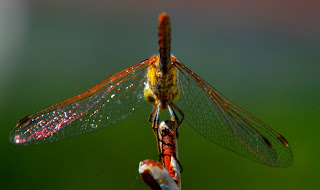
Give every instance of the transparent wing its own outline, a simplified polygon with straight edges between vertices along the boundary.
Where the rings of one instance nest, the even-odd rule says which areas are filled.
[[[19,121],[11,133],[9,139],[11,143],[27,145],[28,144],[38,144],[51,142],[67,138],[68,137],[90,132],[106,127],[123,119],[139,108],[147,103],[144,99],[143,93],[144,83],[147,80],[145,70],[149,64],[153,63],[156,58],[152,57],[147,60],[134,65],[119,72],[88,90],[80,94],[54,105],[27,116]]]
[[[180,97],[174,104],[184,113],[185,121],[199,133],[205,137],[219,145],[238,153],[250,159],[276,167],[285,167],[291,165],[293,160],[293,157],[291,149],[287,141],[282,136],[247,112],[230,101],[212,87],[174,58],[172,58],[173,64],[177,66],[180,71],[179,74],[179,79]]]

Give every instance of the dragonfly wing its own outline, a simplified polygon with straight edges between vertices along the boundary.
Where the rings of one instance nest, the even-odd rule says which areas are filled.
[[[86,91],[80,94],[54,105],[27,116],[18,122],[16,126],[11,133],[9,139],[11,143],[25,145],[46,143],[60,140],[68,137],[90,132],[109,126],[123,119],[139,108],[146,104],[143,94],[145,80],[147,80],[145,70],[150,63],[155,59],[152,57],[145,61],[138,63],[119,72]]]
[[[250,159],[276,167],[285,167],[291,165],[293,160],[293,157],[291,149],[287,141],[278,133],[227,99],[220,93],[212,87],[174,58],[173,59],[173,64],[177,66],[179,70],[179,78],[180,98],[174,103],[184,114],[186,122],[193,128],[202,135],[217,144],[240,154]]]

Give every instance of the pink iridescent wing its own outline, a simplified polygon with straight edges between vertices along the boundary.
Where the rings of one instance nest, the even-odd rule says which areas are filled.
[[[173,57],[172,60],[174,65],[178,66],[179,72],[179,80],[180,96],[178,100],[174,103],[184,114],[186,122],[199,133],[210,140],[221,146],[231,150],[253,160],[276,167],[285,167],[291,165],[293,160],[293,157],[291,149],[287,141],[278,133],[260,121],[250,114],[227,99],[220,93],[187,68]]]
[[[109,126],[123,119],[132,113],[137,109],[147,104],[144,98],[143,92],[144,88],[144,83],[147,79],[145,69],[156,59],[152,57],[147,60],[136,64],[119,72],[86,91],[80,94],[54,105],[27,116],[19,121],[11,133],[9,139],[11,143],[25,145],[46,143],[60,140],[68,137],[90,132]]]

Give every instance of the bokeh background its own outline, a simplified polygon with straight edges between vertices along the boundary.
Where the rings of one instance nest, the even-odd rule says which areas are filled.
[[[112,126],[96,132],[45,145],[20,147],[9,144],[8,135],[18,120],[28,114],[81,92],[101,81],[121,69],[145,59],[157,53],[157,16],[164,10],[170,15],[172,26],[172,52],[178,59],[229,98],[271,126],[285,136],[291,145],[294,155],[294,164],[288,168],[274,168],[251,161],[212,143],[198,134],[185,123],[181,128],[179,143],[180,161],[185,169],[182,175],[182,189],[318,189],[320,170],[319,158],[320,112],[320,4],[318,0],[300,1],[295,0],[277,1],[212,1],[208,0],[188,1],[157,1],[139,0],[135,1],[63,0],[47,1],[37,0],[0,0],[0,7],[0,179],[1,189],[148,189],[138,175],[138,162],[147,158],[158,159],[154,135],[143,110]]]

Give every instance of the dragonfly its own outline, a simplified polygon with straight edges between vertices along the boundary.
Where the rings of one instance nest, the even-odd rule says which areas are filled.
[[[152,128],[159,143],[158,134],[160,115],[164,111],[170,114],[171,120],[177,123],[174,133],[178,132],[182,123],[187,123],[197,132],[214,143],[237,153],[252,160],[275,167],[286,167],[291,165],[293,161],[293,156],[291,148],[288,142],[284,137],[264,123],[228,99],[213,87],[179,61],[170,52],[171,28],[169,17],[165,12],[159,15],[158,34],[159,54],[124,69],[84,92],[22,118],[16,125],[9,137],[9,141],[14,144],[21,145],[39,144],[52,142],[93,131],[110,126],[134,113],[138,109],[152,107],[148,120],[152,123]]]

